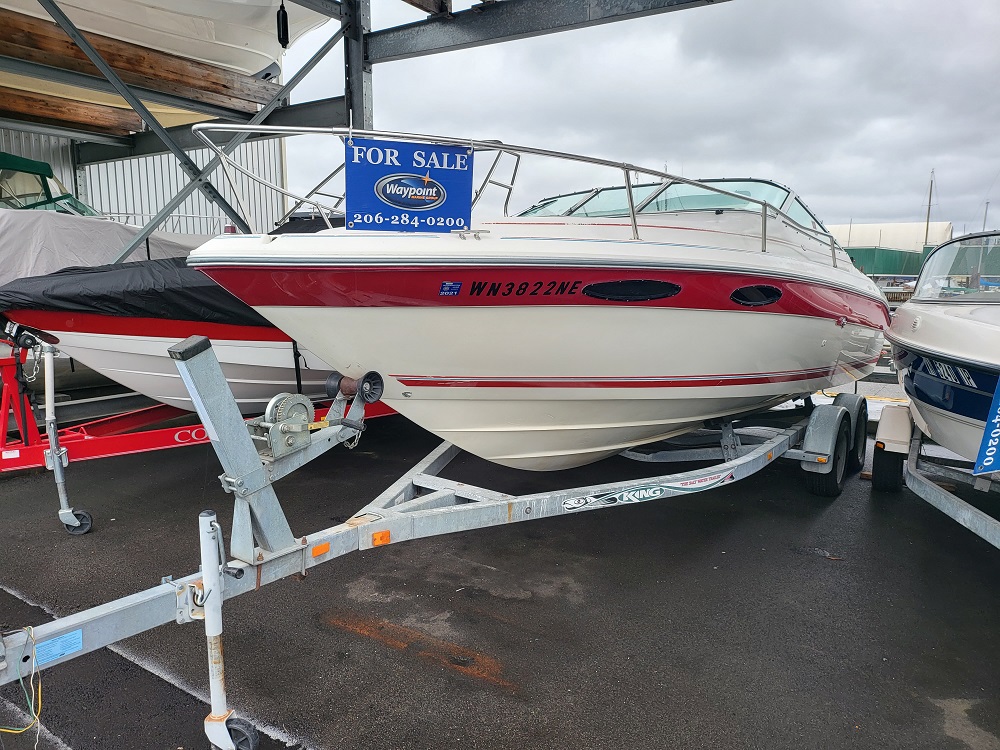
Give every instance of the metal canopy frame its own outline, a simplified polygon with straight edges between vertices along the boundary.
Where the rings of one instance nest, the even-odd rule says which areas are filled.
[[[53,0],[38,0],[44,9],[101,72],[119,95],[124,99],[162,141],[178,160],[182,169],[191,178],[194,185],[205,193],[206,197],[221,208],[232,221],[246,233],[251,229],[241,215],[202,174],[196,163],[181,149],[138,97],[103,58]],[[129,249],[129,254],[140,244],[134,242]],[[141,241],[145,240],[149,233],[141,236]]]
[[[453,13],[450,0],[404,0],[410,4],[431,13],[425,20],[379,31],[371,31],[370,0],[290,0],[298,5],[340,21],[342,27],[278,93],[253,117],[216,105],[125,84],[56,4],[56,0],[37,0],[107,79],[0,56],[0,69],[31,76],[121,95],[153,132],[114,137],[21,122],[1,121],[1,127],[68,137],[77,142],[77,166],[171,151],[190,180],[143,228],[123,250],[118,260],[126,258],[197,189],[219,206],[241,232],[252,231],[248,220],[220,194],[208,178],[221,163],[215,158],[202,170],[184,152],[196,145],[189,127],[166,129],[159,124],[140,99],[216,116],[226,123],[281,125],[319,124],[367,129],[374,128],[372,69],[375,64],[509,41],[719,3],[729,0],[559,0],[484,0],[468,9]],[[344,41],[345,96],[287,107],[287,95],[342,37]],[[235,139],[223,148],[230,154],[244,139]]]

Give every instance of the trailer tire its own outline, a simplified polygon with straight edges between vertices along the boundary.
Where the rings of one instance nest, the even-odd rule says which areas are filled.
[[[76,510],[72,513],[79,522],[79,525],[64,524],[66,531],[72,535],[84,535],[91,531],[93,524],[93,520],[91,514],[84,510]]]
[[[850,423],[848,419],[840,421],[834,452],[832,457],[833,465],[828,473],[805,472],[807,488],[811,494],[823,497],[835,498],[841,494],[847,475],[850,447]]]
[[[848,456],[848,468],[851,473],[857,473],[863,468],[865,461],[867,445],[867,437],[868,411],[866,402],[862,402],[855,423],[852,448]]]
[[[258,730],[249,722],[240,718],[230,718],[226,723],[226,727],[229,731],[233,744],[237,750],[258,750],[260,742]],[[212,745],[213,750],[218,750],[217,745]]]
[[[876,446],[873,453],[872,482],[873,489],[880,492],[900,492],[903,482],[903,465],[906,455],[896,452],[891,452]]]

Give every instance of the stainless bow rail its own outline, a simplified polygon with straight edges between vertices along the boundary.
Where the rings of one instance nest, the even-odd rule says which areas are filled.
[[[609,168],[621,173],[628,203],[628,214],[633,240],[640,240],[637,213],[656,196],[650,196],[637,206],[632,190],[633,176],[644,175],[663,182],[665,187],[673,183],[679,183],[759,206],[761,226],[761,252],[767,252],[767,229],[769,216],[782,221],[828,248],[832,266],[837,267],[837,250],[843,251],[830,233],[802,225],[790,216],[766,201],[725,190],[714,184],[632,164],[571,153],[504,143],[496,140],[481,140],[399,132],[342,128],[315,128],[284,126],[260,126],[217,124],[197,124],[191,129],[218,158],[235,193],[240,194],[232,171],[236,171],[295,202],[295,208],[311,205],[331,228],[330,216],[339,213],[344,199],[342,195],[328,195],[337,200],[332,207],[315,199],[322,187],[343,169],[342,163],[306,195],[298,195],[263,178],[237,163],[209,137],[209,133],[252,134],[265,134],[275,137],[312,135],[336,137],[347,143],[354,138],[379,139],[464,147],[476,152],[493,153],[493,160],[487,173],[474,193],[473,208],[477,204],[488,187],[493,186],[506,192],[504,215],[509,216],[509,204],[519,171],[521,156],[530,155]],[[493,177],[504,155],[514,160],[509,181],[501,182]]]

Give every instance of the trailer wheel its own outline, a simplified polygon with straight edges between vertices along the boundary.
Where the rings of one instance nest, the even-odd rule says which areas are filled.
[[[876,445],[873,455],[872,482],[873,489],[882,492],[897,492],[901,490],[903,482],[903,464],[906,456],[901,453],[888,451]]]
[[[249,722],[240,718],[231,718],[226,723],[226,727],[229,731],[234,747],[238,750],[258,750],[260,741],[258,730]],[[217,746],[212,744],[213,750],[219,750]]]
[[[848,418],[840,421],[834,453],[832,457],[833,465],[828,473],[805,472],[807,488],[812,494],[823,497],[835,498],[841,494],[847,474],[848,455],[850,448],[850,426]]]
[[[73,514],[79,522],[79,525],[64,524],[66,531],[72,535],[82,535],[87,533],[93,528],[93,520],[91,514],[84,510],[74,510]]]
[[[862,402],[857,417],[855,425],[855,433],[852,448],[848,456],[848,468],[852,474],[859,471],[863,468],[866,456],[867,436],[868,411],[866,402]]]

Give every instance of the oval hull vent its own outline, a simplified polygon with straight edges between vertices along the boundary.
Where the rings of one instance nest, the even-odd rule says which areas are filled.
[[[730,298],[734,303],[749,307],[759,307],[769,305],[776,302],[781,298],[782,294],[781,290],[775,287],[767,285],[753,285],[736,289],[732,294]]]
[[[583,288],[583,293],[589,297],[611,301],[632,302],[647,301],[672,297],[679,293],[682,289],[679,285],[668,282],[656,280],[631,280],[625,280],[593,283]]]

